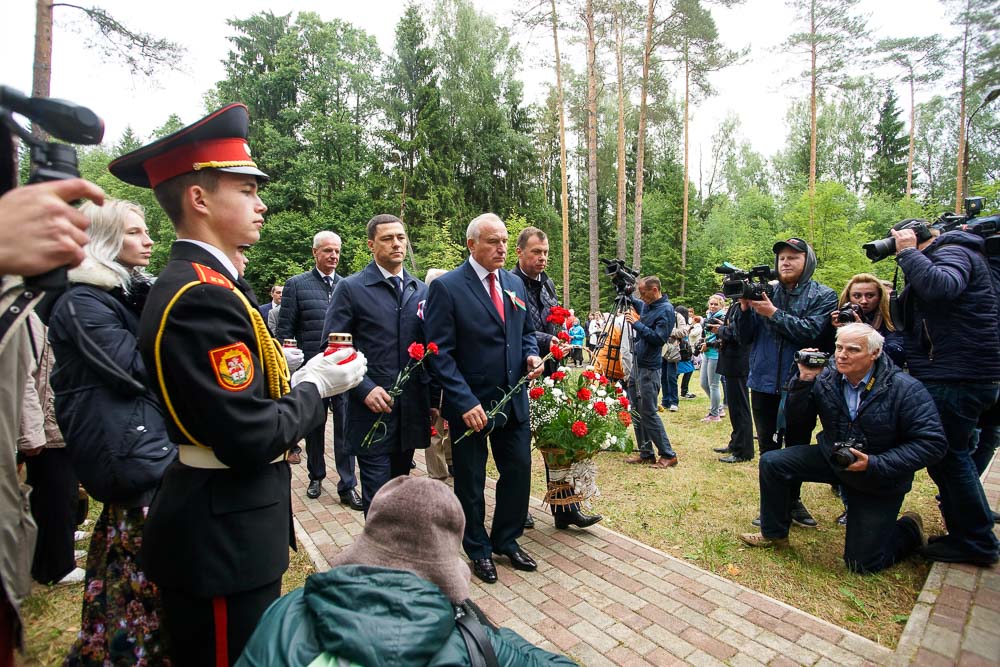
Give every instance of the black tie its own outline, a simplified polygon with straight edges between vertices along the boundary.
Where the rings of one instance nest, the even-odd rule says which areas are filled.
[[[402,294],[402,278],[398,276],[390,276],[389,278],[393,285],[394,286],[397,298],[397,301],[401,300]]]

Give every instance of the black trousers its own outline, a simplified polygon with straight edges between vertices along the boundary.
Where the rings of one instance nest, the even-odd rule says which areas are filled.
[[[366,517],[374,495],[389,481],[397,477],[409,475],[414,452],[413,448],[400,451],[391,451],[375,454],[369,454],[357,456],[357,460],[362,490],[362,501]]]
[[[355,457],[349,453],[349,449],[345,439],[345,433],[347,413],[347,402],[342,394],[326,400],[328,408],[322,425],[306,435],[305,440],[306,444],[307,466],[310,480],[323,480],[326,476],[325,450],[326,434],[326,421],[331,410],[333,414],[333,442],[335,463],[339,479],[337,487],[338,494],[349,492],[357,486],[357,479],[355,471]]]
[[[754,390],[751,394],[751,403],[753,419],[757,432],[760,454],[762,455],[767,452],[797,445],[808,445],[813,429],[800,425],[790,431],[779,430],[777,426],[778,416],[781,400],[781,395],[761,392]],[[791,483],[789,487],[792,502],[801,498],[801,483]]]
[[[740,458],[754,459],[753,430],[749,392],[746,384],[747,376],[725,376],[728,393],[728,414],[732,428],[730,447],[732,454]]]
[[[173,664],[194,667],[227,667],[234,664],[239,657],[267,607],[280,596],[281,579],[258,588],[221,597],[209,598],[193,596],[175,589],[160,588],[163,611],[162,626]]]
[[[30,498],[31,513],[38,527],[37,539],[31,570],[33,579],[39,583],[50,584],[57,582],[76,567],[74,552],[74,536],[78,499],[78,481],[73,469],[69,454],[65,448],[45,448],[39,454],[25,458],[27,469],[27,482],[33,489]]]

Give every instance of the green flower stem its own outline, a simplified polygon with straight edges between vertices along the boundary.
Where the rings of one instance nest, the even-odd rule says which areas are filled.
[[[415,362],[411,359],[404,368],[398,375],[392,386],[387,392],[394,403],[395,399],[402,393],[403,387],[410,377],[413,371],[421,365],[429,354],[425,352],[424,356]],[[382,439],[388,430],[383,421],[387,413],[379,413],[378,417],[373,425],[367,433],[361,444],[362,449],[371,446],[375,442]],[[376,436],[381,426],[381,433]]]

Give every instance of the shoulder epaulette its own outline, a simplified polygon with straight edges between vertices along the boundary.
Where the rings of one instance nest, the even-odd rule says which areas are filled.
[[[220,273],[206,266],[192,262],[192,266],[201,283],[212,284],[233,290],[234,286],[233,282]]]

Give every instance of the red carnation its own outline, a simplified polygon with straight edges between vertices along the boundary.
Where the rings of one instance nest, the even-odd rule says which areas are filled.
[[[566,379],[566,373],[562,371],[555,371],[550,376],[553,381],[560,381]]]
[[[562,326],[570,315],[568,310],[560,306],[553,306],[550,310],[550,312],[546,319],[549,322]]]
[[[615,388],[616,394],[620,394],[619,395],[623,394],[624,390],[623,389],[620,385],[616,385]]]
[[[532,399],[537,399],[544,395],[544,388],[536,386],[537,387],[532,387],[529,391],[529,397]]]
[[[418,361],[422,359],[425,353],[424,345],[414,342],[406,349],[408,353],[411,358]]]
[[[575,421],[572,426],[571,429],[574,435],[581,438],[587,435],[588,431],[587,425],[582,421]]]
[[[609,382],[608,378],[606,376],[602,375],[599,378],[599,382],[602,386],[606,386]]]
[[[586,401],[590,400],[591,396],[591,391],[585,387],[580,389],[579,389],[577,393],[577,397],[582,401]]]
[[[437,355],[439,351],[438,345],[434,342],[429,342],[427,345],[427,352],[431,354]]]
[[[625,396],[620,396],[618,400],[620,404],[623,408],[628,408],[630,404],[629,399]]]
[[[626,427],[630,426],[632,422],[631,415],[627,412],[619,412],[618,417],[619,421]]]
[[[434,437],[438,436],[438,432],[436,428],[432,425],[430,428],[430,433],[431,437]]]
[[[570,341],[570,337],[566,331],[559,331],[556,336],[558,339],[564,342],[568,342]]]
[[[553,358],[557,360],[561,360],[564,358],[565,354],[561,348],[553,342],[553,343],[550,349],[550,352]]]
[[[606,403],[602,401],[597,401],[594,406],[594,410],[601,416],[605,416],[609,413],[608,407]]]
[[[593,371],[587,370],[586,370],[582,372],[582,376],[587,379],[590,380],[596,380],[596,375]]]

